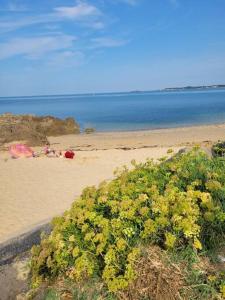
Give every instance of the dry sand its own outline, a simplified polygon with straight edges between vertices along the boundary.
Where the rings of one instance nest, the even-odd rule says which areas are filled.
[[[158,158],[166,154],[167,148],[141,149],[127,151],[121,150],[107,150],[87,151],[77,152],[75,159],[69,160],[62,158],[48,158],[46,157],[17,159],[17,160],[10,159],[6,161],[0,159],[0,183],[1,181],[0,196],[1,207],[0,214],[0,241],[18,233],[30,229],[36,224],[45,221],[69,208],[72,201],[78,197],[84,187],[88,185],[95,185],[104,180],[112,178],[114,169],[118,166],[128,164],[133,158],[139,161],[144,160],[149,157]]]
[[[163,146],[164,147],[171,147],[175,145],[180,146],[192,145],[197,143],[202,144],[207,146],[216,141],[225,139],[225,124],[218,124],[214,125],[210,125],[178,128],[162,129],[140,131],[120,132],[98,133],[87,135],[79,135],[75,138],[71,136],[58,137],[50,138],[52,144],[53,142],[56,148],[60,149],[60,147],[73,148],[77,150],[111,149],[122,149],[127,148],[133,149]]]
[[[43,156],[36,158],[14,160],[10,158],[7,152],[0,151],[0,243],[23,232],[30,230],[36,225],[45,222],[69,208],[71,204],[79,195],[84,187],[88,185],[97,185],[100,181],[112,179],[115,168],[124,165],[130,165],[131,160],[143,161],[147,158],[152,158],[156,159],[166,155],[167,150],[172,146],[176,153],[182,146],[197,143],[209,145],[214,141],[225,139],[225,125],[214,125],[210,126],[206,126],[148,131],[112,133],[97,133],[90,135],[72,135],[60,137],[51,137],[50,141],[53,148],[62,150],[69,148],[76,149],[76,156],[74,160],[68,160],[64,158],[48,158]],[[34,150],[40,150],[40,147]]]

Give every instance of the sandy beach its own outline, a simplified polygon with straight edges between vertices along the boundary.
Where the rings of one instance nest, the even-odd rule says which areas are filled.
[[[44,223],[48,221],[54,216],[60,214],[70,207],[71,203],[79,196],[83,188],[89,185],[96,185],[105,180],[109,180],[113,178],[113,171],[118,167],[125,165],[130,166],[130,162],[133,158],[138,161],[144,161],[148,158],[152,158],[156,160],[162,156],[166,155],[168,148],[173,148],[175,153],[182,147],[198,144],[208,147],[216,141],[225,139],[225,124],[215,125],[146,131],[130,132],[95,133],[90,135],[70,135],[58,137],[49,137],[51,147],[57,150],[74,149],[76,153],[75,159],[71,160],[63,158],[50,158],[43,156],[36,158],[11,159],[7,151],[7,145],[0,151],[0,203],[1,207],[0,214],[0,242],[32,229],[38,224]],[[38,151],[42,148],[38,147],[33,150]]]

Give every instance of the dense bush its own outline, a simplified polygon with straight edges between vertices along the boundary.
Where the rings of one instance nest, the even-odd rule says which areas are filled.
[[[225,153],[225,142],[219,142],[215,144],[214,144],[212,148],[212,152],[214,157],[224,157]]]
[[[86,134],[90,134],[95,132],[96,131],[95,128],[85,128],[84,131]]]
[[[188,153],[176,156],[171,160],[162,160],[159,165],[150,160],[143,164],[137,164],[133,162],[134,168],[131,172],[124,168],[116,179],[108,183],[103,183],[97,188],[89,187],[84,190],[81,196],[64,215],[53,220],[53,230],[50,236],[43,238],[40,245],[33,247],[31,265],[33,286],[38,285],[42,280],[61,275],[76,280],[82,279],[96,275],[102,277],[109,290],[113,292],[127,287],[130,282],[135,279],[134,263],[139,253],[141,244],[156,244],[163,248],[170,249],[182,249],[186,247],[192,247],[198,251],[216,246],[224,238],[225,228],[225,161],[220,159],[209,159],[206,154],[197,148]]]

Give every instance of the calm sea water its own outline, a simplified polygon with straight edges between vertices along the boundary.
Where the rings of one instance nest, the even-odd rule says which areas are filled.
[[[33,97],[14,97],[0,98],[0,114],[7,112],[18,114],[52,115],[57,117],[64,118],[70,116],[74,117],[80,125],[82,129],[89,127],[93,127],[100,131],[140,130],[142,129],[165,128],[203,124],[220,123],[225,122],[225,89],[211,89],[209,90],[199,90],[159,92],[127,93],[84,95],[37,96]]]

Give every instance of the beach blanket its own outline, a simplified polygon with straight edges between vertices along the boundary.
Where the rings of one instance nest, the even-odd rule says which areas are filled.
[[[32,157],[34,154],[33,150],[29,147],[27,145],[21,144],[15,144],[10,146],[9,151],[11,155],[13,158],[28,157]]]

